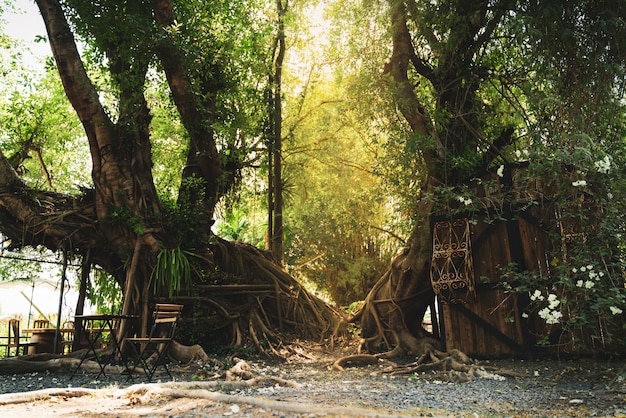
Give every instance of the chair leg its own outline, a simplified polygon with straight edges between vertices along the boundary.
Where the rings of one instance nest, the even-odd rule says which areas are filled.
[[[161,364],[161,361],[165,359],[167,351],[169,347],[169,343],[158,343],[156,347],[157,358],[150,372],[149,381],[151,381],[151,379],[159,365],[162,365],[170,379],[174,380],[165,361]],[[160,344],[163,347],[159,347]]]
[[[155,343],[146,342],[144,346],[139,350],[137,350],[135,344],[132,345],[134,353],[135,353],[133,366],[129,371],[129,378],[131,377],[135,368],[139,365],[144,369],[144,374],[150,383],[158,367],[163,366],[169,378],[173,380],[173,377],[167,366],[166,362],[164,362],[169,344],[160,342],[155,344]],[[156,353],[156,360],[151,364],[147,361]],[[158,346],[163,345],[163,348]]]

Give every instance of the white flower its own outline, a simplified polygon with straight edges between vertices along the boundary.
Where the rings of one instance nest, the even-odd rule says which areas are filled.
[[[562,313],[559,311],[553,311],[549,317],[547,318],[546,319],[546,323],[549,324],[554,324],[559,323],[560,318],[562,318]]]
[[[473,201],[469,198],[466,198],[462,196],[458,196],[457,199],[460,202],[466,205],[466,206],[471,204],[472,202]]]
[[[550,310],[548,307],[544,307],[546,308],[541,309],[538,313],[541,318],[546,319],[550,314]]]
[[[611,163],[609,157],[607,156],[609,155],[605,156],[603,160],[597,161],[594,164],[595,167],[597,171],[601,173],[605,173],[605,174],[609,172]]]
[[[549,306],[547,306],[551,309],[556,309],[556,307],[560,304],[560,300],[555,300],[550,302],[549,301]]]
[[[583,265],[580,269],[581,272],[585,272],[586,271],[586,267],[584,266]]]
[[[609,200],[613,198],[613,194],[612,193],[608,193],[607,196]]]
[[[594,287],[595,283],[592,281],[588,280],[586,281],[585,282],[585,288],[590,289]]]
[[[500,165],[497,171],[497,175],[502,178],[504,173],[504,167],[505,169],[504,165]]]
[[[547,299],[549,303],[549,308],[553,310],[560,304],[560,300],[558,300],[557,295],[553,294],[549,294],[548,299]]]
[[[579,180],[572,182],[572,186],[577,187],[583,187],[587,185],[587,182],[584,180]]]
[[[575,273],[577,273],[577,269],[576,268],[572,268],[572,272]]]
[[[593,265],[589,264],[591,265],[587,265],[587,269],[590,270],[594,269],[593,268]]]
[[[524,312],[521,316],[526,319],[530,317],[529,316],[528,313]]]
[[[603,277],[604,276],[604,272],[602,271],[601,271],[598,273],[599,277]]]
[[[614,306],[610,306],[610,309],[613,315],[617,315],[622,313],[623,312],[622,309],[619,308]]]
[[[578,280],[576,284],[577,287],[581,287],[581,289],[584,285],[584,284],[583,280]]]
[[[541,291],[539,290],[535,290],[533,294],[530,297],[531,301],[534,301],[541,297]]]
[[[515,150],[515,154],[517,158],[520,158],[522,154],[523,153],[519,150]]]
[[[546,307],[538,312],[539,316],[546,321],[547,324],[554,324],[558,323],[560,318],[562,318],[562,313],[559,311],[553,311]]]

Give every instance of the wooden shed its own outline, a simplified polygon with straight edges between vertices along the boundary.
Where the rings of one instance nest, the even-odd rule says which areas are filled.
[[[542,204],[544,190],[540,184],[525,184],[517,190],[514,179],[515,169],[507,169],[501,178],[495,174],[486,176],[475,185],[474,192],[477,200],[494,203],[470,212],[463,212],[461,207],[452,217],[447,213],[438,213],[431,217],[433,248],[431,268],[431,282],[438,297],[438,315],[441,338],[445,347],[459,349],[474,357],[507,356],[530,353],[536,350],[535,328],[539,322],[523,316],[524,309],[530,302],[528,294],[509,291],[501,285],[502,269],[514,263],[519,270],[530,270],[539,275],[549,275],[553,241],[549,236],[560,228],[553,208],[547,200]]]

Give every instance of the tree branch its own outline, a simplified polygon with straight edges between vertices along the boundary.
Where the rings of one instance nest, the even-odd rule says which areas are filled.
[[[101,151],[113,145],[109,142],[113,136],[113,125],[100,102],[98,93],[93,85],[86,72],[77,49],[75,41],[60,4],[59,0],[35,0],[38,6],[45,23],[51,47],[67,97],[77,113],[83,125],[89,141],[94,165],[94,172],[99,172]]]
[[[399,0],[389,0],[391,11],[391,20],[393,49],[391,58],[384,68],[384,73],[390,75],[395,83],[392,87],[392,91],[400,110],[414,133],[424,136],[430,136],[435,142],[435,148],[422,151],[427,164],[433,164],[437,156],[443,158],[443,146],[439,142],[421,104],[416,95],[408,76],[409,61],[413,59],[418,58],[417,65],[422,65],[414,50],[407,26],[404,2]],[[425,67],[424,72],[429,73]]]
[[[14,247],[21,247],[27,245],[35,246],[42,245],[54,251],[60,248],[66,248],[67,241],[72,241],[76,245],[89,242],[93,239],[94,231],[93,227],[94,213],[93,203],[83,199],[80,204],[71,196],[55,192],[34,190],[28,187],[19,177],[17,173],[11,166],[5,156],[0,149],[0,229],[4,235],[10,238]]]
[[[172,95],[184,125],[190,136],[191,143],[189,149],[187,159],[187,165],[183,176],[188,177],[194,175],[206,181],[206,191],[203,204],[205,210],[210,216],[219,197],[230,185],[218,182],[223,173],[223,165],[217,149],[211,124],[217,90],[217,86],[210,86],[209,91],[201,92],[210,98],[206,102],[200,103],[194,90],[183,55],[173,42],[170,33],[163,28],[172,27],[175,23],[175,16],[171,0],[152,0],[155,22],[162,26],[163,30],[158,34],[160,41],[156,47],[157,54],[163,65]]]
[[[500,133],[499,137],[494,140],[483,154],[481,161],[480,168],[487,169],[490,164],[497,158],[500,157],[504,158],[501,153],[501,150],[514,142],[513,134],[515,129],[511,128],[507,128]]]

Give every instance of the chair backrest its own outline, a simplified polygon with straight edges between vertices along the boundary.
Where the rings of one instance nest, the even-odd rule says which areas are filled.
[[[175,304],[157,304],[155,305],[154,314],[159,313],[163,316],[167,316],[168,314],[172,316],[178,316],[182,313],[183,305]]]
[[[61,335],[62,335],[63,340],[67,341],[72,340],[74,339],[75,327],[74,321],[65,321],[62,325]]]
[[[15,318],[13,318],[9,320],[9,324],[8,333],[9,344],[14,345],[19,345],[20,331],[20,320]]]
[[[156,304],[153,314],[154,320],[152,329],[150,333],[150,337],[160,337],[173,338],[177,322],[182,313],[183,305],[171,304]]]
[[[33,324],[33,328],[45,328],[49,327],[50,323],[49,321],[44,319],[39,319],[41,320],[35,320]]]

